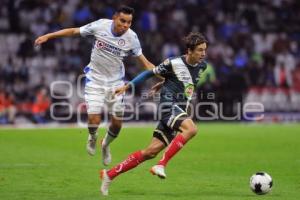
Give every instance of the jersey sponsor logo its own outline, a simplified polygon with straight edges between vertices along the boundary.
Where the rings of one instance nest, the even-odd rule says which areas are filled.
[[[180,78],[181,81],[185,82],[189,82],[190,81],[190,77],[188,73],[185,71],[181,71],[179,72],[178,73],[178,74]]]
[[[95,45],[96,48],[99,49],[107,51],[117,56],[120,56],[121,54],[122,49],[119,48],[109,44],[105,42],[100,40],[96,40]]]
[[[125,44],[125,40],[124,39],[120,39],[118,42],[119,47],[120,46],[124,46]]]

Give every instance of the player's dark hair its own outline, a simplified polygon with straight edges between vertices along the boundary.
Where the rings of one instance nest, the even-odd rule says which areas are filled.
[[[119,13],[129,14],[133,15],[135,11],[134,10],[134,9],[128,6],[122,5],[116,10],[116,13],[120,14]]]
[[[192,32],[187,35],[187,36],[183,38],[183,40],[185,44],[186,49],[189,49],[193,51],[195,48],[197,46],[203,43],[207,43],[207,41],[203,34],[202,34],[198,32]]]

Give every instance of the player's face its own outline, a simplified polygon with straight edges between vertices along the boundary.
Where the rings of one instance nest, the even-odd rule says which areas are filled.
[[[205,59],[206,53],[207,45],[206,43],[202,43],[202,44],[197,45],[193,51],[189,50],[189,55],[195,63],[199,63],[203,61]]]
[[[115,14],[113,18],[114,24],[114,33],[118,35],[121,35],[125,33],[130,27],[132,23],[132,16],[131,14],[127,14],[120,12],[122,13]]]

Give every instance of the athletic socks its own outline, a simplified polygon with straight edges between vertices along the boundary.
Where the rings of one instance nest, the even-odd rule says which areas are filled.
[[[112,131],[108,130],[102,142],[103,147],[104,146],[108,146],[118,135],[118,133],[113,133]]]
[[[157,165],[161,165],[166,166],[169,160],[185,145],[186,141],[182,135],[180,134],[178,134],[173,140],[168,147],[164,153],[162,158],[158,163]]]
[[[128,158],[108,171],[107,170],[107,174],[111,180],[113,179],[120,174],[125,172],[134,168],[144,161],[145,160],[142,155],[141,151],[137,151],[128,156]]]
[[[107,170],[107,174],[112,181],[118,175],[134,168],[144,161],[145,160],[140,150],[129,155],[126,160],[125,160],[108,171]],[[178,134],[173,140],[164,153],[163,157],[158,163],[158,165],[161,165],[166,166],[169,160],[185,145],[186,141],[182,135]]]

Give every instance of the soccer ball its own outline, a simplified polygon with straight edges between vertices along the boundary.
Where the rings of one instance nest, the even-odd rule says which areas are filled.
[[[253,192],[259,195],[267,194],[271,189],[273,185],[273,183],[272,179],[270,175],[264,172],[257,172],[257,173],[251,176],[250,181],[250,187]]]

